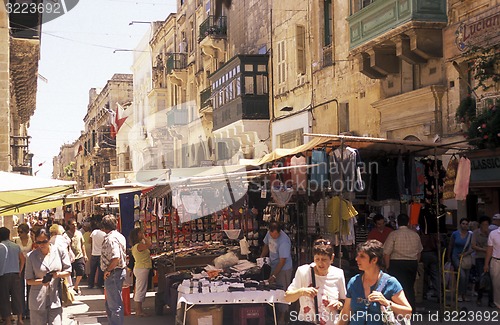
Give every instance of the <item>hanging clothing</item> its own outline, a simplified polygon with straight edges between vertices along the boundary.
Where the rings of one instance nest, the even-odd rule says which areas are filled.
[[[451,199],[455,198],[454,188],[456,179],[459,161],[455,156],[452,156],[451,160],[449,162],[447,167],[445,180],[444,183],[444,188],[443,199]]]
[[[415,177],[416,177],[414,181],[415,182],[414,191],[413,195],[417,197],[422,199],[424,198],[425,182],[425,168],[424,164],[419,161],[415,161],[415,170],[416,172]]]
[[[417,225],[419,220],[420,213],[421,207],[422,209],[422,204],[414,202],[410,204],[410,225]]]
[[[446,171],[441,160],[427,159],[422,159],[421,161],[425,167],[425,173],[424,198],[426,203],[432,205],[436,204],[436,192],[437,190],[440,202],[443,196],[444,178],[446,175]],[[436,183],[438,187],[436,189]]]
[[[360,191],[364,190],[364,184],[361,178],[360,166],[361,164],[358,151],[348,146],[343,149],[342,151],[340,147],[330,153],[330,174],[331,186],[335,192],[341,192],[348,191],[346,192]]]
[[[397,165],[397,161],[394,159],[384,159],[376,161],[378,162],[372,166],[371,174],[373,178],[372,187],[373,199],[376,201],[382,201],[392,199],[398,200],[400,199],[397,180],[397,175],[396,171]]]
[[[350,231],[349,224],[348,220],[355,217],[358,213],[350,201],[343,199],[338,196],[335,196],[329,200],[326,207],[325,212],[328,216],[327,219],[327,223],[326,227],[330,233],[339,233],[339,231],[341,235],[349,235]]]
[[[271,190],[271,194],[274,201],[278,207],[284,207],[287,205],[291,198],[293,194],[293,190],[291,189],[286,189],[284,188],[280,189],[272,188]]]
[[[313,150],[311,156],[311,165],[318,164],[318,166],[314,166],[309,169],[310,176],[309,185],[309,189],[313,191],[318,189],[322,189],[328,186],[328,158],[327,154],[325,150]]]
[[[455,196],[457,200],[465,200],[468,194],[470,178],[471,170],[471,163],[469,159],[465,157],[461,157],[459,162],[457,171],[457,175],[455,183],[454,190]]]
[[[293,188],[297,190],[303,190],[307,188],[307,167],[302,167],[298,168],[295,168],[291,169],[291,181],[292,179]],[[307,164],[306,158],[305,157],[301,155],[302,156],[294,156],[291,158],[290,165],[293,166],[302,166]]]

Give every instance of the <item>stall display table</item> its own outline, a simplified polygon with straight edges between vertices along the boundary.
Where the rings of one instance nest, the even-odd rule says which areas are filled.
[[[273,310],[274,324],[277,325],[275,304],[280,303],[289,304],[284,300],[285,290],[271,290],[267,291],[255,290],[249,290],[247,291],[223,292],[197,293],[185,293],[179,292],[178,295],[177,309],[183,309],[182,320],[182,324],[186,324],[187,311],[197,305],[248,304],[267,304],[271,306]]]

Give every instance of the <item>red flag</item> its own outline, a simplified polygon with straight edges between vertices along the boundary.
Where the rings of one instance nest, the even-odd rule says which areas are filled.
[[[115,118],[115,122],[116,128],[115,136],[116,138],[116,134],[124,123],[127,118],[128,117],[124,117],[125,111],[123,107],[118,103],[117,104],[117,109]]]

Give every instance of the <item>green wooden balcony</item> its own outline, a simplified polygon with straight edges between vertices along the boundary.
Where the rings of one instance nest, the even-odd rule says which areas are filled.
[[[425,22],[434,23],[436,22],[447,23],[446,0],[377,0],[364,8],[351,15],[348,19],[350,34],[350,48],[351,50],[377,37],[409,22]]]
[[[200,92],[200,111],[204,111],[206,108],[211,107],[212,103],[211,102],[211,87],[208,87]]]

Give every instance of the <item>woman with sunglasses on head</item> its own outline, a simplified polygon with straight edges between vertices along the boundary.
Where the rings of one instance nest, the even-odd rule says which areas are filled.
[[[49,234],[45,228],[38,228],[35,233],[35,243],[38,247],[28,255],[26,266],[26,279],[27,283],[31,288],[29,299],[30,321],[30,325],[44,325],[49,324],[58,325],[62,324],[62,304],[60,299],[61,281],[60,279],[69,276],[71,272],[71,263],[67,251],[49,243]]]
[[[345,280],[343,270],[331,265],[334,259],[334,253],[333,248],[330,242],[324,239],[317,239],[313,245],[313,263],[300,266],[297,270],[294,278],[285,295],[286,302],[294,302],[299,299],[300,309],[298,313],[292,311],[290,314],[290,320],[294,323],[299,324],[305,322],[310,322],[319,323],[327,325],[334,324],[338,311],[342,309],[344,300],[346,297]]]
[[[398,280],[382,271],[383,265],[383,244],[377,240],[369,240],[358,245],[356,260],[358,267],[362,273],[355,276],[350,280],[347,286],[347,298],[343,309],[340,316],[339,324],[383,325],[381,307],[390,308],[398,319],[411,315],[412,309],[405,295],[402,287]]]

